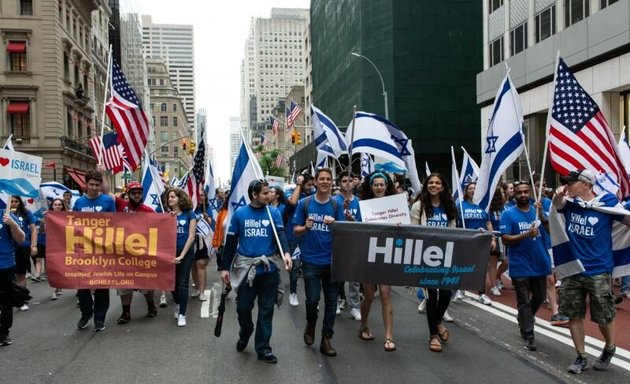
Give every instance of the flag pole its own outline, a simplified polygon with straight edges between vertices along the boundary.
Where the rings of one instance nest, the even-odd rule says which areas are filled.
[[[550,117],[552,112],[553,106],[553,97],[555,97],[555,86],[557,78],[557,73],[560,55],[558,50],[556,54],[554,74],[552,86],[554,87],[554,92],[552,97],[550,106],[548,112],[546,124],[546,129],[545,142],[542,161],[540,177],[541,177],[538,196],[542,196],[542,191],[543,185],[542,180],[544,176],[544,171],[548,154],[548,146],[550,122]]]
[[[357,106],[353,105],[352,128],[350,140],[350,144],[348,147],[348,171],[347,169],[349,179],[352,179],[352,151],[355,132],[355,128],[356,110]]]
[[[101,140],[100,153],[100,157],[96,159],[99,164],[102,163],[104,147],[102,141],[104,134],[105,121],[107,98],[107,94],[108,90],[111,86],[110,82],[111,82],[110,76],[111,72],[112,60],[112,46],[110,43],[108,51],[108,60],[106,76],[104,91],[103,100],[103,109],[101,119],[101,125],[100,136]]]
[[[6,141],[4,147],[2,148],[6,148],[8,144],[11,144],[12,147],[12,140],[13,134],[10,134]]]
[[[451,146],[452,164],[452,171],[455,173],[457,181],[457,189],[460,197],[459,200],[460,212],[462,223],[462,228],[466,229],[465,225],[463,213],[463,202],[464,196],[461,189],[460,176],[456,166],[456,164],[453,146]]]
[[[157,183],[156,176],[152,171],[150,157],[147,147],[146,146],[144,150],[145,154],[145,159],[148,170],[151,174],[152,183],[156,188],[156,190],[159,190]],[[162,212],[166,212],[164,209],[162,202],[162,195],[158,200],[160,208]],[[157,176],[159,177],[159,172]],[[161,179],[160,177],[160,181],[161,183]]]

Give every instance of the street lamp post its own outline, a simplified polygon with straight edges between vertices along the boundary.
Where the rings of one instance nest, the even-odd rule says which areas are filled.
[[[356,52],[351,52],[351,55],[357,57],[365,59],[366,61],[370,63],[378,75],[380,79],[382,87],[382,93],[384,101],[384,109],[385,117],[388,121],[389,120],[388,111],[388,97],[383,78],[379,70],[375,64],[367,57],[363,55]]]

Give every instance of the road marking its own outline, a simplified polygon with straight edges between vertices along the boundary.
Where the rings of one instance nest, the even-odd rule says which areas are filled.
[[[513,323],[518,324],[516,317],[518,312],[514,308],[495,301],[490,306],[482,304],[478,302],[478,295],[470,292],[466,292],[466,297],[473,300],[463,300],[463,302],[477,307]],[[563,343],[573,348],[574,346],[570,335],[570,331],[566,328],[553,326],[547,321],[536,316],[536,332]],[[630,352],[617,346],[615,356],[610,362],[630,372]],[[599,357],[602,348],[604,347],[605,343],[597,339],[586,335],[585,340],[586,345],[585,352],[595,357]]]
[[[210,308],[211,294],[211,290],[207,289],[206,289],[203,294],[205,295],[207,299],[206,300],[202,302],[200,312],[201,310],[201,318],[208,318],[210,315]]]

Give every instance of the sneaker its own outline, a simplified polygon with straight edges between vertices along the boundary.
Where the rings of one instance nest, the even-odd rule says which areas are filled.
[[[524,347],[525,349],[531,351],[535,351],[537,350],[537,346],[533,338],[530,338],[525,340]]]
[[[291,293],[289,297],[289,304],[292,306],[297,307],[299,304],[298,297],[297,293]]]
[[[496,282],[495,286],[500,290],[504,289],[505,286],[504,285],[503,281],[500,279],[499,278]]]
[[[237,352],[241,352],[244,351],[248,343],[248,341],[247,340],[243,340],[239,339],[237,342],[236,347]]]
[[[337,305],[336,310],[336,315],[340,315],[341,313],[341,309],[339,305]]]
[[[207,295],[204,294],[206,293],[200,293],[198,296],[198,300],[202,302],[205,301],[209,300],[208,299]]]
[[[159,305],[162,309],[163,308],[167,307],[167,300],[165,295],[161,295],[159,303]]]
[[[186,317],[187,316],[179,314],[177,320],[177,326],[180,327],[184,327],[187,325],[186,318]]]
[[[491,288],[491,291],[490,291],[493,296],[501,296],[501,293],[499,288],[495,286],[496,287]]]
[[[197,290],[193,290],[191,294],[191,297],[196,297],[200,296],[201,292],[202,291]]]
[[[492,305],[492,301],[487,295],[483,294],[482,293],[479,297],[479,302],[485,305]]]
[[[117,324],[121,325],[124,324],[128,324],[131,319],[130,313],[128,312],[123,312],[119,318],[117,320]]]
[[[266,352],[265,354],[261,355],[258,356],[258,359],[270,364],[274,364],[278,361],[276,356],[271,352]]]
[[[27,304],[23,304],[20,308],[19,306],[19,310],[22,311],[27,311],[29,310],[29,306]]]
[[[418,311],[418,313],[425,313],[426,309],[426,299],[423,299],[419,304],[417,309]]]
[[[566,316],[559,313],[557,313],[551,317],[550,323],[554,326],[560,326],[567,325],[569,322],[569,318]]]
[[[596,360],[593,365],[594,370],[602,371],[607,369],[609,365],[611,360],[615,354],[616,350],[616,346],[613,345],[612,347],[608,347],[604,348],[600,356]]]
[[[1,335],[0,336],[0,346],[7,346],[12,344],[12,341],[8,334],[3,334]]]
[[[454,299],[457,300],[463,300],[465,298],[465,294],[463,290],[457,290]]]
[[[89,321],[91,316],[89,317],[82,316],[78,322],[77,324],[77,328],[80,330],[86,329],[87,327],[88,321]]]
[[[101,332],[105,330],[106,328],[104,322],[99,321],[95,321],[94,326],[94,331],[97,332]]]
[[[32,276],[30,277],[31,281],[32,281],[36,283],[42,281],[40,278],[41,277],[34,276]]]
[[[572,364],[568,367],[567,371],[574,374],[579,374],[588,367],[588,363],[587,359],[585,355],[584,356],[578,355],[578,356],[573,364]]]
[[[341,310],[344,310],[345,309],[347,304],[345,299],[341,299],[338,301],[338,305]]]
[[[58,300],[59,297],[57,296],[59,296],[57,292],[53,292],[51,298],[51,300]]]
[[[179,304],[174,304],[173,309],[174,318],[177,319],[178,319],[179,314],[180,306]]]
[[[446,310],[443,316],[442,320],[446,322],[452,322],[454,321],[453,317],[450,316]]]
[[[360,308],[352,308],[350,312],[350,317],[354,319],[356,321],[360,321],[362,320]]]
[[[147,306],[148,312],[147,317],[152,318],[157,316],[158,315],[158,311],[153,301],[150,301]]]

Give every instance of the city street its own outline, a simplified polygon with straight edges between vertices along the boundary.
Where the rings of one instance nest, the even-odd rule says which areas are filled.
[[[66,290],[58,301],[51,301],[47,282],[28,283],[34,297],[28,312],[16,312],[11,333],[14,345],[0,348],[0,366],[4,383],[188,383],[211,382],[240,383],[265,382],[292,383],[374,383],[381,382],[404,383],[552,383],[557,382],[580,383],[626,382],[630,367],[630,352],[618,348],[614,364],[604,373],[590,369],[577,376],[566,373],[565,369],[575,357],[567,329],[550,326],[545,320],[539,319],[537,325],[538,352],[529,352],[523,349],[516,326],[514,309],[497,302],[490,308],[477,303],[469,292],[466,300],[452,303],[449,312],[455,319],[454,323],[446,323],[452,336],[441,354],[429,352],[427,324],[423,314],[418,314],[416,296],[402,286],[394,289],[393,299],[395,319],[394,334],[398,351],[385,353],[382,342],[383,331],[378,300],[374,303],[370,325],[376,339],[370,343],[357,338],[358,322],[350,319],[346,309],[337,319],[333,344],[338,352],[338,357],[327,358],[318,351],[318,339],[313,347],[306,346],[301,339],[305,321],[302,290],[300,293],[300,307],[289,307],[286,299],[281,309],[276,311],[272,344],[279,361],[275,366],[257,360],[252,339],[243,354],[235,351],[238,328],[236,320],[233,293],[228,301],[222,336],[217,339],[213,334],[215,321],[212,315],[205,317],[211,309],[211,302],[204,305],[194,298],[190,301],[187,327],[178,328],[170,307],[161,309],[158,318],[146,318],[144,298],[135,293],[131,322],[125,325],[115,324],[121,309],[120,302],[112,289],[106,331],[95,334],[91,322],[87,330],[76,330],[79,313],[73,291]],[[598,354],[601,343],[592,340],[588,353]],[[219,275],[211,271],[209,281],[216,282]],[[589,363],[596,357],[589,355]]]

